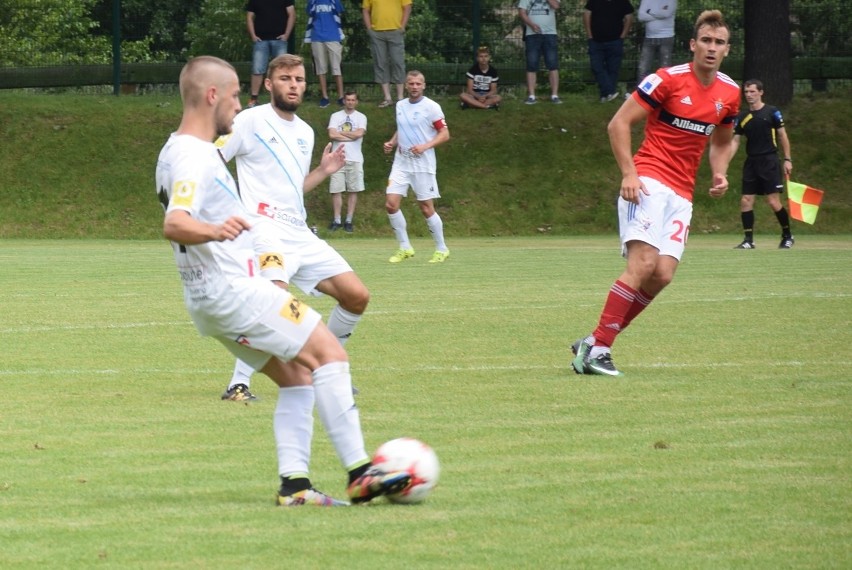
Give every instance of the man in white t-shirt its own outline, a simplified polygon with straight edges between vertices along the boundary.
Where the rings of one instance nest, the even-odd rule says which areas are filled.
[[[443,223],[434,206],[434,199],[440,198],[436,175],[437,165],[434,148],[450,139],[450,135],[443,112],[439,104],[424,95],[426,83],[424,75],[420,71],[412,70],[406,75],[406,88],[409,97],[396,103],[396,117],[397,129],[392,138],[383,144],[384,153],[390,154],[396,149],[386,191],[386,208],[391,226],[399,243],[399,249],[388,259],[392,263],[397,263],[414,256],[415,252],[408,237],[406,220],[400,209],[402,198],[407,196],[409,186],[413,189],[420,209],[435,243],[436,249],[429,263],[443,263],[450,253],[444,240]]]
[[[352,502],[364,502],[382,494],[398,492],[411,482],[408,473],[384,473],[373,468],[365,449],[358,411],[353,399],[347,352],[321,321],[321,316],[286,290],[286,256],[278,247],[284,243],[271,230],[273,222],[246,209],[240,200],[238,187],[211,141],[229,133],[240,107],[238,75],[232,66],[219,58],[203,56],[190,60],[181,71],[179,82],[184,107],[181,123],[160,151],[156,171],[157,194],[165,212],[163,234],[171,243],[184,291],[185,304],[198,331],[221,342],[231,353],[267,375],[279,386],[279,397],[273,423],[281,482],[277,503],[282,506],[339,506],[348,505],[314,489],[308,476],[314,403],[339,459],[350,477],[347,492]],[[324,172],[338,167],[338,157],[329,153],[319,168]],[[305,371],[304,375],[291,373],[293,366]]]
[[[367,117],[356,109],[359,102],[357,93],[353,91],[344,93],[343,100],[344,108],[332,114],[328,124],[328,134],[332,142],[332,149],[336,150],[341,144],[345,144],[346,161],[343,168],[331,175],[329,189],[332,197],[333,219],[329,227],[332,232],[342,228],[348,233],[354,232],[353,219],[359,193],[365,190],[362,145],[367,126]],[[347,216],[342,224],[342,197],[344,192],[348,192],[347,205]]]

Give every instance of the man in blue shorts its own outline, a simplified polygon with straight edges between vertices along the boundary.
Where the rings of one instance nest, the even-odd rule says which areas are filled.
[[[553,104],[562,103],[558,95],[559,79],[558,62],[559,64],[556,13],[560,6],[560,0],[520,0],[518,4],[518,11],[519,17],[525,25],[524,34],[528,96],[524,103],[531,105],[537,102],[535,95],[536,79],[540,60],[543,56],[547,68],[551,93],[550,99]]]

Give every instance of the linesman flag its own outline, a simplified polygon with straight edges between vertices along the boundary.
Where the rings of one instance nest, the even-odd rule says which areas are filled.
[[[788,180],[787,183],[789,210],[790,216],[794,219],[810,224],[814,224],[817,213],[823,197],[824,192],[806,185]]]

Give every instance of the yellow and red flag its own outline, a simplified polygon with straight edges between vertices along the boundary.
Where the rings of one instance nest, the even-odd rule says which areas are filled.
[[[787,180],[788,202],[790,216],[794,219],[810,224],[814,224],[817,213],[823,197],[823,191],[811,187],[803,184]]]

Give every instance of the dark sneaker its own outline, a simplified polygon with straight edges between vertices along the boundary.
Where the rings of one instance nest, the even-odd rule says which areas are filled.
[[[403,471],[392,472],[388,473],[374,467],[372,467],[350,484],[347,490],[347,494],[353,504],[364,503],[382,495],[393,494],[401,492],[411,483],[411,475]]]
[[[325,98],[321,98],[319,103],[319,107],[321,108],[325,108],[329,106],[329,99]]]
[[[467,103],[463,101],[461,103],[460,101],[460,106],[461,110],[465,110],[469,107]]]
[[[344,222],[343,227],[346,233],[352,233],[354,232],[354,228],[352,223],[350,222]]]
[[[617,370],[612,360],[610,352],[606,352],[595,358],[587,358],[584,364],[585,369],[587,374],[615,376],[621,376],[624,374]]]
[[[585,338],[576,341],[572,346],[572,353],[576,356],[572,361],[572,367],[576,374],[583,374],[587,373],[585,362],[592,347],[592,345],[587,342]]]
[[[779,249],[791,249],[796,241],[792,235],[788,237],[782,237],[781,241],[779,245]]]
[[[342,228],[344,226],[341,224],[333,221],[329,224],[328,229],[331,231],[335,231]]]
[[[277,504],[280,506],[290,507],[308,505],[326,507],[349,506],[349,503],[337,500],[315,489],[311,488],[286,495],[277,494]]]
[[[222,400],[237,401],[253,401],[258,398],[250,392],[248,386],[244,384],[237,384],[225,391],[221,397]]]
[[[755,249],[756,247],[753,242],[751,242],[744,240],[744,241],[737,245],[734,249]]]

